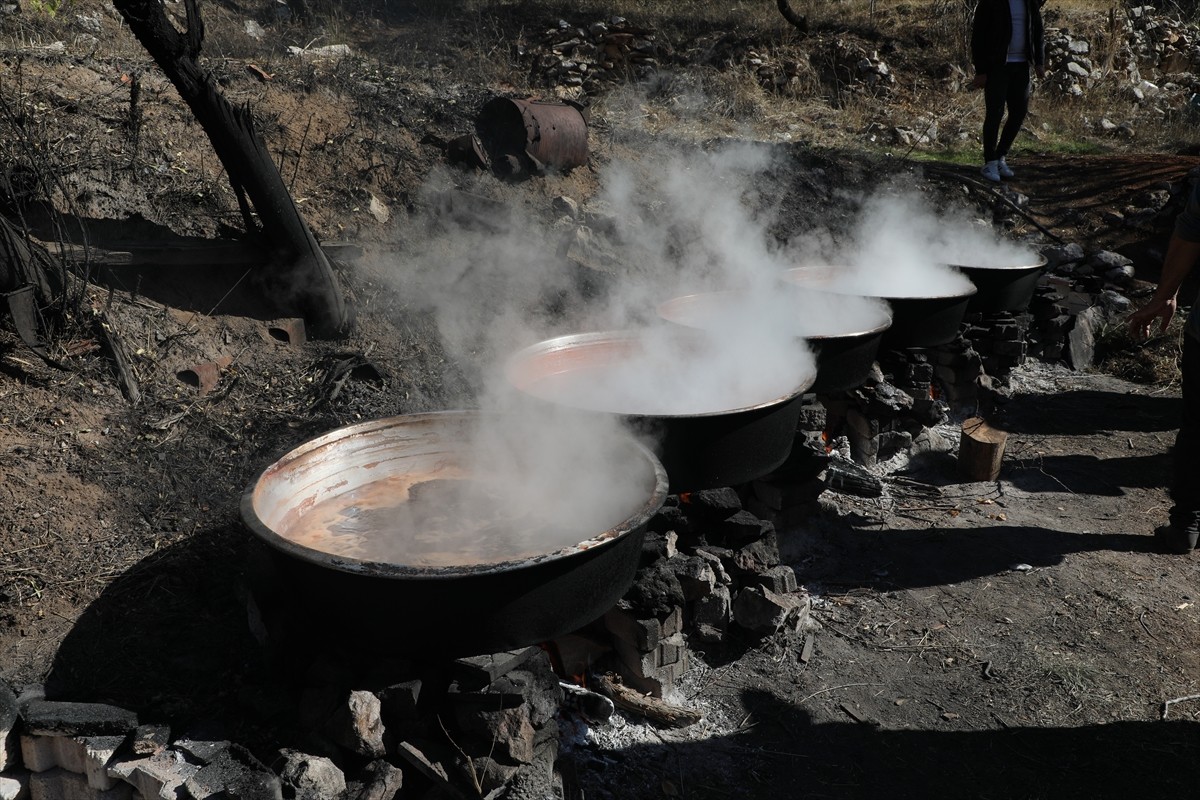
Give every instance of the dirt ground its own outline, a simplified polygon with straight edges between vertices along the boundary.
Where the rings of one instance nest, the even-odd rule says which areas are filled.
[[[706,710],[706,722],[684,732],[653,730],[633,720],[575,741],[574,797],[1050,798],[1193,795],[1200,776],[1200,559],[1154,553],[1149,532],[1166,514],[1167,457],[1179,408],[1178,391],[1031,361],[1017,372],[1001,423],[1010,433],[1004,470],[997,484],[961,484],[949,456],[890,477],[887,496],[871,502],[828,493],[810,521],[781,535],[786,558],[814,599],[814,647],[802,662],[803,634],[729,645],[696,660],[678,699]],[[0,678],[17,685],[43,682],[58,696],[116,702],[176,728],[213,724],[264,754],[278,746],[289,700],[247,626],[243,580],[249,542],[236,508],[244,487],[270,459],[311,436],[357,420],[471,404],[478,365],[451,357],[429,309],[413,304],[396,277],[410,246],[429,239],[422,186],[443,167],[438,142],[466,132],[486,89],[445,79],[436,89],[406,75],[268,63],[278,82],[266,88],[242,70],[250,44],[232,38],[225,57],[212,63],[232,96],[262,113],[303,211],[325,242],[352,241],[367,253],[339,264],[339,274],[358,311],[358,329],[345,340],[290,344],[273,335],[270,320],[213,311],[209,287],[188,285],[171,270],[160,283],[95,283],[53,340],[66,369],[48,367],[24,349],[8,326],[0,331]],[[134,51],[61,61],[35,54],[18,75],[9,51],[0,85],[49,97],[38,126],[79,131],[83,169],[65,219],[87,222],[95,246],[134,251],[149,241],[180,246],[227,233],[239,219],[220,170],[164,80],[143,72],[144,129],[136,148],[119,135]],[[967,166],[887,159],[857,150],[775,145],[789,153],[781,226],[804,229],[817,212],[841,213],[828,188],[859,188],[894,174],[1004,216],[1014,231],[1129,253],[1144,281],[1154,281],[1169,220],[1141,229],[1111,225],[1105,218],[1163,182],[1180,182],[1200,159],[1159,152],[1060,157],[1023,150],[1016,188],[1029,202],[1018,214]],[[639,158],[640,140],[615,135],[616,113],[597,127],[591,168],[516,185],[460,175],[458,188],[513,206],[548,213],[550,197],[591,198],[603,165]],[[136,406],[123,396],[106,348],[113,332],[127,345],[142,394]],[[209,360],[226,364],[214,389],[203,396],[177,374]],[[378,36],[398,52],[420,32],[400,25]],[[63,218],[32,208],[29,223],[45,234]],[[386,224],[368,212],[374,195],[392,211]],[[214,14],[237,31],[242,16],[223,6]]]
[[[771,797],[790,785],[796,796],[842,798],[902,797],[1061,798],[1136,796],[1190,797],[1197,778],[1197,561],[1155,553],[1149,529],[1165,510],[1162,489],[1179,397],[1106,377],[1032,363],[1013,380],[1019,389],[1005,412],[1010,438],[1000,481],[982,484],[961,483],[950,455],[911,469],[878,501],[824,495],[821,514],[780,536],[785,555],[814,597],[814,616],[821,624],[807,662],[800,661],[805,633],[712,655],[681,696],[713,712],[703,741],[663,742],[643,728],[620,737],[638,744],[611,754],[583,751],[588,779],[623,788],[586,796]]]

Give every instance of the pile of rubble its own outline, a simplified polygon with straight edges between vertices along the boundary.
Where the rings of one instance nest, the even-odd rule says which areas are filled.
[[[644,78],[656,71],[661,59],[670,52],[657,42],[653,31],[632,25],[624,17],[613,17],[603,21],[594,21],[584,26],[577,26],[561,19],[555,27],[545,30],[534,42],[517,46],[517,56],[531,61],[531,83],[546,85],[560,98],[575,99],[600,92],[621,81]]]

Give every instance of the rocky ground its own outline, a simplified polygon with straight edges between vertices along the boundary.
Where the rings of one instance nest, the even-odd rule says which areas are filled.
[[[285,342],[273,324],[235,311],[238,264],[165,264],[143,279],[94,259],[95,279],[50,332],[56,369],[25,350],[7,325],[0,333],[0,678],[17,685],[57,680],[76,698],[113,701],[180,728],[212,718],[266,757],[282,743],[272,723],[272,677],[245,623],[245,535],[236,507],[243,488],[272,457],[309,437],[356,420],[473,404],[513,307],[531,312],[545,331],[578,321],[578,269],[653,269],[645,263],[608,261],[603,232],[636,223],[602,191],[615,168],[650,177],[667,151],[702,173],[718,144],[744,139],[771,153],[773,166],[743,198],[776,242],[848,229],[866,192],[898,183],[1031,243],[1125,253],[1137,274],[1118,288],[1136,299],[1156,277],[1166,232],[1196,158],[1139,139],[1154,102],[1117,103],[1092,132],[1107,150],[1068,156],[1043,147],[1051,132],[1033,124],[1012,161],[1022,172],[1005,191],[982,183],[975,168],[931,156],[918,111],[949,95],[962,126],[940,120],[943,140],[977,125],[965,93],[950,95],[936,57],[922,62],[921,26],[900,37],[828,24],[813,33],[806,68],[789,71],[798,42],[768,23],[727,37],[719,26],[687,40],[654,34],[658,49],[597,90],[587,167],[514,184],[447,164],[446,148],[492,95],[513,93],[515,73],[549,93],[573,88],[571,69],[540,77],[559,14],[547,9],[433,19],[403,9],[375,24],[355,13],[317,32],[279,18],[275,6],[241,10],[214,5],[209,14],[208,64],[232,99],[251,105],[306,218],[325,243],[353,242],[339,257],[339,276],[359,313],[356,332],[340,341]],[[1148,532],[1165,514],[1166,457],[1178,408],[1177,390],[1031,361],[1014,374],[1003,425],[1012,433],[1000,482],[964,485],[946,460],[891,476],[884,499],[865,501],[827,492],[817,513],[781,538],[821,626],[806,660],[801,635],[730,645],[697,661],[679,699],[706,711],[706,723],[684,733],[653,730],[634,719],[577,741],[576,797],[778,797],[784,785],[814,797],[1090,797],[1132,792],[1185,797],[1197,777],[1197,560],[1153,553]],[[199,128],[106,4],[79,2],[52,20],[6,9],[0,65],[6,214],[18,208],[39,239],[136,254],[150,246],[186,249],[237,229],[236,204]],[[1166,105],[1191,85],[1151,74],[1147,52],[1171,37],[1131,36],[1130,55],[1150,89],[1121,71],[1122,82]],[[901,76],[877,107],[845,102],[825,81],[838,70],[835,38],[865,71],[836,85],[878,100],[871,86]],[[1098,61],[1058,73],[1062,97],[1103,87]],[[515,67],[500,76],[468,33],[494,27]],[[109,354],[114,333],[129,355],[141,400],[128,402]],[[299,57],[282,43],[313,50],[336,37],[355,43],[353,58]],[[203,393],[179,374],[204,363],[220,364],[217,383]],[[477,300],[463,310],[437,302],[464,285]],[[733,89],[727,62],[754,68]],[[1075,27],[1073,39],[1101,43],[1100,29]],[[1070,102],[1041,95],[1038,115]],[[564,222],[561,196],[583,209]],[[451,325],[467,316],[487,321],[483,329]],[[790,89],[762,100],[763,81]]]

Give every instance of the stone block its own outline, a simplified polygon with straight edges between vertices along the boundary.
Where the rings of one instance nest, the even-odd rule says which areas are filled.
[[[105,737],[88,737],[80,739],[83,746],[83,771],[88,781],[89,786],[95,789],[106,790],[114,788],[116,781],[108,775],[107,769],[118,751],[126,741],[126,737],[118,736],[107,736]]]
[[[642,652],[652,650],[662,638],[662,627],[656,618],[639,618],[629,611],[615,607],[605,613],[603,620],[606,628],[617,640]]]
[[[482,689],[509,672],[520,667],[542,651],[536,645],[499,653],[481,655],[457,659],[452,666],[452,674],[462,687],[469,690]]]
[[[704,559],[697,556],[691,556],[683,559],[677,559],[677,563],[673,568],[682,590],[685,600],[694,601],[711,593],[717,584],[716,575],[711,565]]]
[[[201,769],[187,761],[179,751],[169,750],[153,756],[112,761],[107,770],[109,777],[118,778],[134,786],[145,800],[176,800],[181,787]]]
[[[731,606],[732,598],[728,585],[718,585],[711,594],[697,601],[692,607],[692,621],[695,626],[707,625],[723,631],[731,619]]]
[[[759,586],[748,586],[741,591],[734,600],[733,609],[734,620],[741,626],[756,632],[770,634],[775,633],[787,626],[796,626],[808,615],[810,602],[807,596],[802,597],[795,594],[779,594]]]
[[[798,588],[797,580],[793,568],[787,565],[780,564],[754,576],[751,580],[756,584],[779,594],[785,594],[793,592]]]
[[[760,537],[763,533],[761,520],[747,510],[739,510],[726,519],[716,524],[714,530],[719,533],[723,541],[729,546],[735,546],[748,541],[752,541]]]
[[[22,705],[21,712],[24,723],[24,729],[27,733],[37,735],[95,736],[104,735],[124,735],[135,729],[138,724],[137,715],[131,711],[107,704],[33,700]]]

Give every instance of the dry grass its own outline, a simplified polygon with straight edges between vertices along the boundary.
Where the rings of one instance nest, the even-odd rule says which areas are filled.
[[[1178,387],[1180,378],[1180,369],[1186,313],[1177,314],[1166,332],[1154,335],[1145,340],[1134,338],[1123,321],[1114,321],[1102,328],[1097,334],[1096,353],[1096,370],[1135,383],[1165,387]]]

